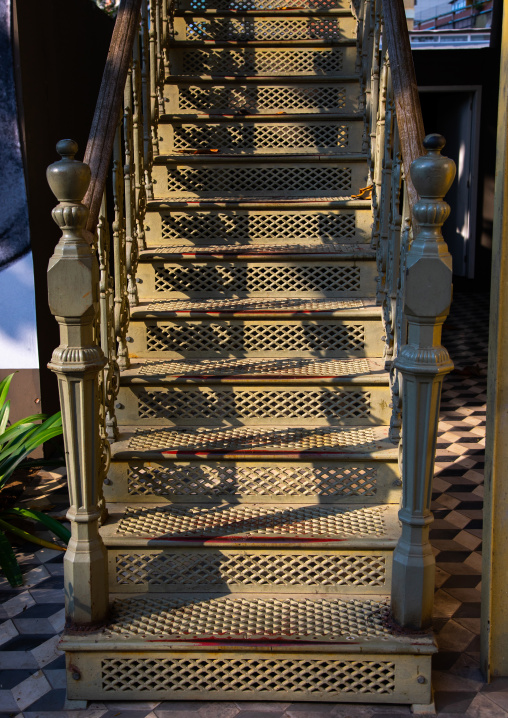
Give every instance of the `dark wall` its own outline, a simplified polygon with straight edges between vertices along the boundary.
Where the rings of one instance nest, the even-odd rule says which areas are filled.
[[[21,140],[23,145],[31,240],[34,264],[37,322],[41,376],[42,409],[50,414],[59,409],[56,379],[46,366],[53,350],[59,344],[57,324],[48,309],[46,277],[47,264],[61,234],[51,218],[51,210],[57,203],[46,182],[45,175],[46,167],[58,159],[55,149],[57,140],[69,137],[76,140],[80,148],[78,158],[82,160],[95,107],[114,22],[90,0],[13,0],[13,41]]]
[[[499,74],[500,43],[496,30],[497,24],[493,22],[493,34],[490,48],[455,50],[418,50],[413,53],[418,86],[449,86],[476,85],[481,87],[480,145],[479,150],[478,185],[478,206],[476,236],[475,286],[479,289],[486,289],[490,286],[493,204],[496,151],[497,114]],[[435,118],[439,116],[441,109],[438,105],[427,110],[423,102],[423,117],[426,132],[440,132],[439,127],[435,126]],[[444,113],[451,98],[444,96],[442,102]],[[431,118],[432,126],[426,121],[426,113]],[[500,7],[499,2],[495,10],[499,11]]]

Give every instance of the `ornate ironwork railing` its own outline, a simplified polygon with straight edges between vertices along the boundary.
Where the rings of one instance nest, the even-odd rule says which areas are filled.
[[[109,467],[109,441],[117,437],[115,402],[119,386],[119,371],[129,365],[126,339],[130,306],[137,304],[136,274],[138,251],[145,247],[144,226],[147,199],[152,196],[151,172],[154,146],[157,142],[157,124],[162,105],[162,89],[171,4],[164,0],[123,0],[119,9],[83,163],[73,159],[78,149],[72,140],[62,140],[56,147],[62,158],[48,169],[48,179],[59,204],[52,214],[63,233],[49,266],[48,283],[50,306],[60,325],[61,343],[52,356],[51,368],[57,373],[63,415],[71,509],[69,513],[73,534],[65,560],[65,584],[68,620],[74,624],[93,624],[104,620],[108,609],[106,554],[98,532],[99,523],[107,514],[101,490]]]

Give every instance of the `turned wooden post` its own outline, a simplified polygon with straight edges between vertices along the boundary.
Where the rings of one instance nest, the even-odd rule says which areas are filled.
[[[98,531],[99,509],[101,446],[99,432],[99,404],[98,375],[105,364],[103,352],[94,339],[94,322],[98,306],[99,271],[97,260],[84,234],[89,212],[82,202],[90,182],[90,167],[74,159],[78,146],[71,140],[61,140],[56,147],[62,158],[47,169],[48,184],[59,202],[51,214],[62,231],[62,236],[49,263],[48,272],[49,306],[60,327],[60,344],[53,353],[49,366],[57,375],[62,413],[70,503],[67,516],[71,523],[72,535],[64,560],[64,576],[67,618],[70,624],[84,625],[97,624],[105,618],[108,608],[107,555]]]
[[[404,308],[408,324],[408,338],[394,364],[402,374],[403,402],[402,458],[403,486],[402,506],[399,515],[403,530],[393,556],[392,607],[394,619],[403,627],[416,629],[425,628],[431,624],[435,574],[435,562],[429,539],[429,526],[433,519],[430,507],[440,400],[443,377],[454,368],[447,351],[440,343],[443,323],[449,312],[452,283],[452,259],[441,233],[441,228],[449,213],[450,207],[443,199],[455,176],[455,162],[439,154],[445,144],[443,136],[434,134],[425,137],[424,144],[427,154],[415,160],[410,169],[412,181],[420,198],[413,206],[413,223],[417,228],[417,234],[407,255]]]

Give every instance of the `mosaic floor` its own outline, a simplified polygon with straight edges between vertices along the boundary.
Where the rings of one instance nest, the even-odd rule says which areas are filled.
[[[508,715],[508,679],[500,679],[489,686],[484,684],[479,668],[480,589],[487,351],[488,299],[485,294],[457,293],[452,314],[446,325],[444,341],[456,364],[456,370],[447,378],[443,397],[433,498],[435,520],[430,534],[437,560],[437,580],[434,624],[441,652],[435,657],[433,680],[437,712],[440,718],[455,718],[459,715],[475,718],[496,718]],[[59,632],[64,623],[61,553],[44,549],[31,553],[26,549],[19,554],[25,576],[25,586],[14,590],[0,578],[0,718],[119,718],[325,718],[368,718],[411,715],[409,707],[310,703],[260,703],[172,702],[92,703],[87,706],[76,702],[66,702],[64,658],[58,649]],[[52,505],[57,511],[65,500],[65,483],[58,471],[47,475],[29,504]]]

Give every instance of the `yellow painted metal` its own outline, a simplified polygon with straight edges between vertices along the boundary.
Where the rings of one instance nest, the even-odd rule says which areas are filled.
[[[508,448],[506,438],[508,431],[508,372],[506,360],[508,349],[508,252],[507,248],[508,234],[508,13],[505,6],[503,14],[502,47],[500,72],[496,175],[493,235],[493,261],[492,266],[487,411],[484,522],[483,540],[481,659],[483,671],[488,680],[500,675],[508,676],[508,585],[506,567],[508,560],[508,524],[506,517],[508,506],[508,483],[506,479],[506,468],[508,461]]]

